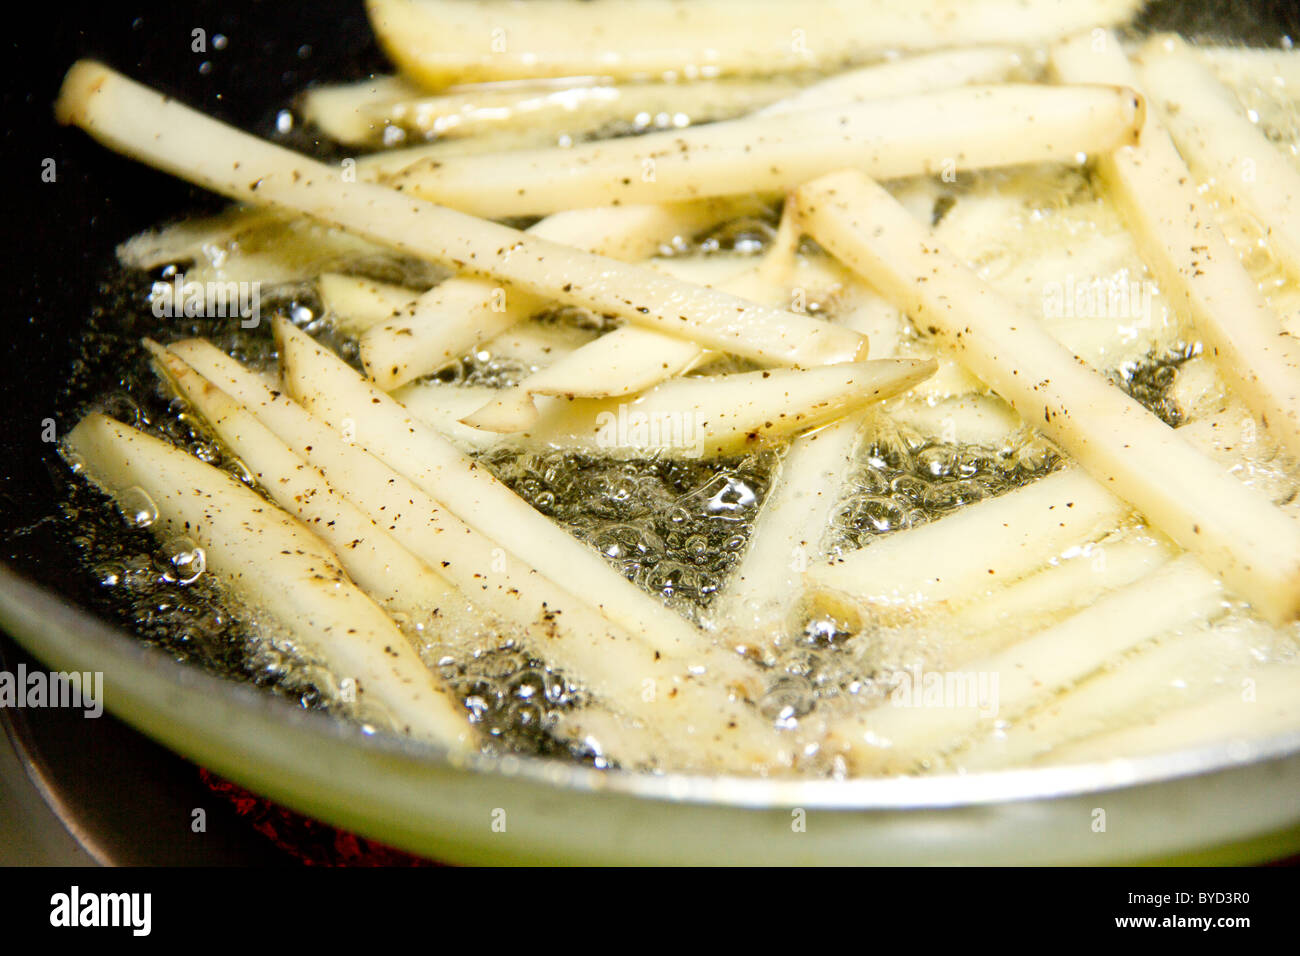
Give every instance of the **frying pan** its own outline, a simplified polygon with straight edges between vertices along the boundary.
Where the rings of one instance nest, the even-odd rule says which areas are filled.
[[[252,687],[180,663],[95,613],[94,582],[70,560],[67,525],[56,518],[63,466],[42,435],[48,418],[64,433],[75,421],[78,403],[113,381],[114,355],[90,356],[70,397],[56,402],[79,355],[76,343],[116,243],[157,221],[222,205],[210,196],[106,152],[78,132],[55,127],[49,113],[63,70],[79,56],[93,56],[243,128],[269,135],[275,111],[311,82],[350,80],[384,68],[359,2],[319,1],[305,6],[245,0],[221,3],[61,4],[55,23],[6,50],[4,221],[8,228],[3,274],[9,338],[3,350],[5,427],[0,429],[0,531],[0,626],[52,669],[104,672],[107,709],[178,753],[298,811],[413,852],[457,862],[828,863],[974,863],[1227,862],[1274,858],[1300,849],[1300,734],[1090,765],[934,777],[804,782],[599,771],[562,762],[520,757],[452,759],[431,746],[364,733]],[[1300,27],[1290,3],[1159,3],[1146,16],[1147,26],[1267,45]],[[205,30],[206,52],[191,50],[196,29]],[[1094,827],[1097,809],[1105,810],[1106,830]],[[56,179],[42,180],[51,159]]]

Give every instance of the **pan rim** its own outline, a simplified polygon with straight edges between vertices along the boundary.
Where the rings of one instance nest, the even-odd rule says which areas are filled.
[[[424,766],[537,784],[568,791],[731,809],[770,810],[797,808],[834,812],[956,809],[1071,798],[1162,784],[1300,756],[1300,730],[1245,741],[1222,741],[1163,753],[1059,766],[913,776],[860,777],[842,780],[786,780],[728,774],[652,773],[619,769],[598,770],[543,757],[474,755],[455,759],[438,745],[384,733],[372,734],[321,712],[307,711],[252,685],[222,678],[175,659],[0,562],[0,624],[24,648],[43,661],[42,649],[21,622],[32,619],[88,642],[111,659],[125,660],[176,692],[211,695],[252,719],[294,725],[316,738],[373,755]],[[104,708],[115,714],[110,694]]]

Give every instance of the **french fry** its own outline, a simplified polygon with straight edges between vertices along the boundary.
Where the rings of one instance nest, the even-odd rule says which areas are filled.
[[[744,0],[714,0],[669,6],[650,0],[602,0],[580,4],[567,0],[535,0],[527,5],[492,0],[469,7],[454,0],[369,0],[367,10],[380,43],[401,72],[433,90],[463,82],[592,75],[632,78],[670,74],[688,77],[754,73],[756,65],[770,73],[832,68],[895,50],[922,50],[982,43],[1036,44],[1096,26],[1123,24],[1140,9],[1140,0],[1104,0],[1067,4],[1046,0],[905,3],[883,0],[865,4],[851,0],[813,0],[795,5],[776,2],[749,3]]]
[[[1016,48],[1007,46],[980,46],[967,49],[947,50],[913,56],[838,73],[756,111],[757,116],[793,115],[810,110],[882,99],[887,97],[911,95],[976,84],[989,84],[1005,80],[1027,69],[1023,55]]]
[[[785,75],[676,82],[618,83],[592,77],[576,77],[534,82],[513,82],[460,85],[427,95],[386,78],[310,91],[306,99],[306,115],[335,140],[372,147],[391,139],[446,139],[511,131],[526,131],[534,145],[549,145],[562,136],[579,139],[620,123],[641,131],[695,125],[755,112],[789,114],[812,108],[885,96],[1002,80],[1025,67],[1016,48],[1002,46],[938,52],[847,72],[805,87],[803,79]]]
[[[659,203],[756,192],[786,191],[829,171],[851,166],[881,179],[1037,162],[1072,161],[1077,154],[1105,151],[1136,141],[1145,108],[1139,97],[1125,87],[1004,85],[969,87],[831,107],[790,115],[742,118],[694,128],[572,146],[419,162],[392,178],[393,185],[413,195],[485,217],[537,215],[594,204]]]
[[[1148,411],[1067,352],[1033,318],[1020,314],[954,258],[884,190],[857,172],[829,176],[799,190],[798,199],[810,233],[824,247],[864,276],[1021,414],[1066,451],[1105,486],[1134,506],[1149,522],[1181,546],[1195,554],[1275,623],[1300,613],[1300,524],[1215,464]]]
[[[707,457],[744,453],[786,437],[821,427],[867,405],[904,391],[933,372],[933,362],[893,359],[798,370],[784,369],[725,375],[678,378],[663,383],[632,399],[557,400],[545,407],[524,438],[550,447],[569,448],[615,455]]]
[[[324,273],[317,279],[317,288],[326,309],[335,315],[337,327],[346,334],[356,337],[362,335],[369,329],[389,319],[411,305],[420,293],[404,287],[362,278],[334,273]]]
[[[297,645],[318,656],[340,677],[354,680],[358,705],[372,704],[390,715],[398,730],[439,744],[454,752],[466,752],[473,744],[467,715],[440,686],[405,637],[379,607],[349,581],[333,552],[308,530],[229,475],[172,446],[98,414],[90,414],[67,436],[67,447],[83,464],[87,478],[116,498],[133,489],[142,490],[157,508],[156,533],[192,538],[204,551],[206,567],[232,596],[273,617]]]
[[[1133,727],[1115,730],[1065,745],[1046,754],[1042,762],[1056,765],[1085,763],[1166,753],[1192,748],[1204,748],[1234,745],[1239,748],[1294,732],[1300,720],[1300,669],[1291,664],[1260,668],[1239,676],[1236,686],[1227,687],[1205,700],[1162,713]]]
[[[595,77],[574,77],[525,82],[461,84],[430,95],[394,77],[377,77],[356,83],[314,88],[304,96],[304,117],[338,142],[369,147],[436,137],[439,142],[474,136],[502,140],[502,132],[516,134],[519,148],[554,144],[560,137],[584,138],[620,122],[640,131],[694,125],[758,111],[789,114],[811,108],[892,95],[1002,80],[1025,69],[1024,60],[1014,47],[992,46],[932,53],[850,71],[807,86],[801,74],[686,81],[621,83]],[[430,155],[449,155],[442,149],[429,151]]]
[[[415,383],[405,386],[390,394],[414,417],[433,428],[459,448],[468,451],[483,451],[496,445],[503,439],[500,434],[463,424],[463,420],[486,405],[500,390],[486,386],[461,386],[431,381]]]
[[[117,251],[119,261],[135,269],[150,270],[186,260],[202,260],[204,247],[223,247],[260,228],[281,223],[284,216],[275,210],[237,206],[228,208],[213,216],[190,219],[143,231],[119,245]]]
[[[668,628],[642,641],[610,623],[607,614],[544,575],[504,543],[468,526],[413,483],[325,423],[206,342],[191,339],[169,347],[175,355],[246,408],[296,454],[322,472],[329,484],[393,536],[402,546],[445,576],[479,609],[522,630],[534,651],[614,709],[642,721],[676,759],[738,769],[773,760],[780,748],[743,698],[758,692],[756,676],[742,659],[713,649],[691,631],[693,646],[683,648]]]
[[[82,60],[68,72],[56,110],[61,122],[77,124],[109,146],[197,184],[243,201],[292,209],[380,242],[407,254],[508,283],[517,288],[573,305],[617,316],[763,362],[799,366],[854,360],[866,351],[863,337],[810,317],[754,306],[734,297],[676,282],[641,267],[627,265],[430,204],[369,183],[347,181],[345,173],[253,137],[191,110],[96,63]]]
[[[327,311],[333,315],[335,327],[349,336],[362,337],[369,330],[411,309],[421,294],[409,288],[338,273],[324,273],[317,279],[317,287]],[[505,358],[535,369],[542,369],[561,361],[596,338],[596,332],[564,324],[524,321],[505,330],[491,340],[478,344],[475,357]],[[456,417],[462,417],[473,409],[463,409]]]
[[[495,358],[508,359],[529,368],[542,369],[560,361],[596,339],[597,333],[592,330],[557,322],[526,321],[508,329],[479,347],[474,354],[477,359]]]
[[[1022,419],[1006,402],[994,395],[985,395],[972,392],[952,398],[938,398],[929,390],[903,396],[889,407],[889,415],[895,423],[908,425],[922,435],[939,438],[957,436],[965,443],[995,447],[1002,445],[1024,426]]]
[[[1257,221],[1267,237],[1269,248],[1293,277],[1300,277],[1300,172],[1247,116],[1235,96],[1220,83],[1183,40],[1165,35],[1143,45],[1139,58],[1139,78],[1149,92],[1158,115],[1185,159],[1214,182],[1214,187],[1232,206],[1239,206]]]
[[[1101,672],[1056,700],[1028,713],[995,734],[978,738],[953,758],[969,771],[1027,765],[1050,751],[1079,739],[1123,728],[1204,699],[1253,663],[1245,636],[1229,628],[1208,624],[1165,636],[1152,648],[1143,649],[1114,670]]]
[[[456,590],[432,568],[405,550],[395,539],[333,490],[320,472],[308,465],[239,403],[197,373],[179,357],[150,341],[145,342],[159,371],[212,429],[224,445],[243,462],[259,485],[273,501],[328,543],[352,581],[382,606],[421,620],[456,598]]]
[[[362,111],[369,123],[364,138],[353,142],[374,144],[387,131],[397,130],[414,138],[450,138],[524,130],[540,144],[554,145],[562,136],[582,140],[620,123],[635,129],[676,128],[738,116],[768,105],[798,89],[802,85],[787,77],[733,78],[687,82],[612,83],[592,77],[524,84],[494,83],[459,86],[434,94],[377,102]]]
[[[946,517],[914,529],[889,535],[829,563],[810,566],[806,578],[809,586],[838,590],[861,600],[886,605],[957,599],[1000,583],[1009,584],[1039,568],[1066,549],[1122,522],[1129,508],[1079,468],[1053,474],[1020,489],[963,508]]]
[[[532,149],[557,144],[557,137],[544,130],[525,128],[516,130],[486,131],[476,136],[435,140],[417,145],[380,150],[356,157],[356,170],[359,178],[369,182],[386,183],[394,176],[418,162],[493,153],[510,150]]]
[[[569,398],[609,398],[635,394],[686,371],[707,359],[708,351],[689,341],[642,328],[626,326],[605,335],[547,369],[533,375],[513,388],[504,391],[463,422],[474,427],[502,433],[520,432],[538,427],[539,414],[532,396],[547,395]],[[785,280],[793,266],[800,234],[791,215],[785,215],[771,248],[758,265],[720,284],[723,290],[763,305],[780,306],[790,300]]]
[[[841,73],[805,87],[787,77],[751,78],[748,82],[791,92],[762,110],[763,115],[782,115],[874,98],[935,90],[975,83],[990,83],[1026,72],[1022,55],[1010,46],[987,46],[927,54]],[[443,138],[424,145],[387,150],[357,159],[357,172],[370,181],[382,181],[421,161],[556,145],[558,130],[532,123],[524,129],[484,130],[472,138]],[[453,88],[457,98],[473,95],[475,90],[518,89],[518,84],[505,83]],[[567,91],[576,83],[586,83],[592,78],[571,78],[552,82]],[[694,84],[663,84],[665,98],[671,91]],[[767,95],[760,90],[753,99]],[[656,124],[662,114],[656,112]]]
[[[710,653],[706,639],[693,625],[624,578],[591,549],[537,511],[480,466],[463,455],[432,429],[412,419],[407,411],[302,332],[283,322],[277,323],[286,389],[301,405],[335,429],[354,429],[358,443],[444,506],[446,510],[485,537],[498,542],[554,583],[581,580],[590,601],[607,619],[662,652],[683,660],[712,660],[714,671],[729,667],[731,677],[745,672],[735,661]]]
[[[983,593],[978,588],[938,608],[940,615],[930,626],[961,637],[949,646],[944,666],[959,667],[973,659],[997,652],[1034,632],[1058,622],[1066,612],[1077,612],[1113,590],[1123,588],[1148,575],[1178,555],[1178,549],[1166,539],[1132,532],[1109,536],[1097,542],[1073,546],[1051,560],[1045,567],[1015,582]]]
[[[811,565],[825,560],[824,541],[863,426],[863,415],[857,414],[796,439],[782,461],[752,529],[742,560],[726,581],[718,611],[714,615],[717,626],[745,632],[769,632],[788,623],[788,617],[801,596],[804,571]]]
[[[422,296],[400,316],[373,329],[361,339],[362,359],[369,377],[388,392],[421,376],[437,370],[545,308],[546,299],[481,279],[452,277]],[[707,226],[735,214],[738,208],[730,203],[712,202],[572,210],[548,217],[530,228],[530,234],[629,262],[644,259],[677,237],[687,237]]]
[[[421,95],[421,88],[399,77],[378,75],[352,83],[315,87],[304,93],[301,103],[303,118],[334,140],[345,144],[373,146],[382,144],[385,124],[374,112],[375,106],[410,100]]]
[[[908,357],[933,357],[939,365],[936,374],[918,387],[914,395],[918,401],[936,404],[980,397],[987,394],[988,388],[959,363],[947,355],[934,353],[928,342],[918,340],[904,343],[897,351],[898,355]]]
[[[923,693],[926,674],[908,674],[911,686],[881,705],[839,722],[828,734],[832,746],[841,746],[857,772],[904,772],[950,752],[1000,721],[1009,721],[1075,683],[1150,638],[1203,619],[1220,607],[1223,596],[1216,579],[1186,554],[1131,585],[1110,594],[1060,624],[988,658],[971,662],[951,676],[968,690],[975,675],[985,675],[989,700],[981,700],[964,690],[964,700],[926,701]],[[949,675],[935,672],[942,685]]]
[[[600,337],[549,368],[539,371],[517,386],[502,391],[462,420],[467,426],[499,433],[520,432],[536,428],[540,416],[533,400],[533,395],[553,395],[572,399],[582,397],[611,398],[634,394],[687,370],[698,362],[706,352],[692,342],[639,328],[625,327]]]
[[[236,206],[212,216],[205,216],[143,231],[117,247],[118,260],[127,267],[148,270],[175,265],[186,281],[202,287],[209,282],[258,284],[265,290],[281,284],[312,281],[322,272],[340,268],[345,263],[364,259],[379,262],[395,258],[386,248],[311,219],[295,216],[276,209]]]
[[[1158,117],[1148,115],[1140,145],[1099,156],[1099,167],[1163,290],[1191,320],[1229,385],[1293,454],[1300,453],[1300,345],[1282,332],[1280,324],[1218,227],[1213,212],[1199,196],[1192,176]],[[1138,82],[1115,36],[1106,35],[1100,44],[1089,38],[1076,39],[1053,49],[1052,64],[1063,80],[1081,82]]]

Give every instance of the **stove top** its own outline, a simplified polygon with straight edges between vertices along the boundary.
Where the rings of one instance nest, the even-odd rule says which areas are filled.
[[[91,719],[75,708],[0,708],[0,720],[5,732],[0,739],[0,866],[50,866],[118,865],[141,866],[413,866],[427,862],[306,818],[236,786],[166,750],[108,714]],[[37,671],[45,668],[6,637],[0,635],[0,672]]]

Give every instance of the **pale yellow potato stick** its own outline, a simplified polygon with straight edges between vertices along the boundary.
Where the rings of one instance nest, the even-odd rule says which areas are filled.
[[[555,148],[447,158],[418,162],[392,178],[392,184],[414,195],[486,217],[537,215],[589,205],[657,203],[792,189],[815,177],[842,168],[858,168],[879,179],[1051,161],[1073,161],[1078,154],[1107,151],[1136,141],[1145,107],[1139,97],[1123,86],[1051,86],[1008,84],[968,87],[826,107],[790,115],[753,116],[685,129]]]
[[[488,280],[455,276],[434,287],[393,318],[368,330],[361,340],[362,359],[369,377],[389,392],[423,375],[438,370],[545,308],[546,298]],[[529,234],[627,262],[645,259],[676,238],[688,238],[707,226],[733,217],[753,203],[704,202],[694,203],[577,209],[554,214],[529,228]]]
[[[662,383],[638,396],[622,399],[542,400],[548,403],[522,438],[546,447],[574,449],[622,456],[711,457],[728,454],[742,454],[833,422],[866,406],[901,393],[931,374],[936,364],[931,360],[889,359],[855,363],[844,363],[813,369],[779,369],[714,376],[679,377]]]
[[[546,369],[528,377],[516,387],[502,391],[471,416],[463,419],[465,424],[505,434],[535,429],[540,417],[532,396],[547,395],[569,398],[604,398],[635,394],[694,367],[706,359],[710,352],[687,340],[635,326],[625,326],[604,335]],[[761,305],[781,306],[789,302],[788,278],[793,269],[801,233],[792,214],[786,213],[771,246],[759,264],[719,284],[720,289]]]
[[[755,695],[760,684],[752,667],[738,657],[712,647],[684,621],[665,609],[667,626],[638,637],[610,622],[607,607],[591,601],[592,588],[601,589],[600,579],[581,579],[584,597],[554,581],[516,553],[522,536],[494,539],[465,524],[429,494],[364,449],[345,440],[343,430],[329,425],[204,340],[185,340],[168,349],[198,373],[240,403],[295,454],[321,471],[330,485],[394,537],[402,546],[451,580],[476,609],[522,630],[537,654],[560,669],[609,706],[644,723],[648,734],[667,736],[660,744],[680,760],[736,770],[767,761],[779,747],[745,699]],[[675,621],[691,635],[688,645],[676,641],[671,622]],[[513,513],[504,515],[507,522],[520,518]]]
[[[563,136],[580,140],[620,122],[639,130],[685,127],[759,111],[786,114],[825,105],[976,83],[996,82],[1027,71],[1025,59],[1015,47],[987,46],[939,51],[841,73],[809,85],[802,74],[667,82],[620,82],[598,77],[571,77],[534,81],[461,84],[430,95],[391,76],[310,90],[304,100],[304,116],[337,141],[369,147],[430,138],[443,145],[458,138],[479,136],[486,152],[506,134],[514,134],[520,148],[552,145]],[[427,150],[429,155],[448,154],[447,148]],[[418,148],[403,151],[414,161]]]
[[[476,279],[452,279],[426,294],[403,315],[364,336],[361,354],[370,377],[390,391],[459,357],[504,328],[544,306],[537,298]],[[995,80],[1021,67],[1019,54],[1004,46],[934,53],[839,74],[778,101],[760,112],[760,116],[787,116],[818,108]],[[676,236],[687,238],[711,222],[742,214],[742,207],[718,202],[609,207],[556,213],[529,230],[544,237],[629,261],[653,255],[659,244]],[[637,367],[624,374],[607,372],[592,381],[624,383],[624,394],[638,391],[689,367],[703,353],[647,330],[627,326],[589,355],[574,358],[581,366],[571,372],[594,372],[611,349],[621,358],[638,355]],[[536,409],[520,392],[499,398],[502,407],[476,421],[479,425],[505,431],[522,429],[535,419]],[[576,376],[561,369],[527,389],[535,393],[600,397],[600,385],[580,391],[571,383]],[[755,290],[753,282],[721,286],[722,290],[765,305],[783,305]],[[792,255],[799,236],[782,225],[786,248],[774,249],[774,255]],[[419,150],[406,150],[408,167],[414,163]]]
[[[277,322],[276,329],[280,345],[285,388],[307,410],[336,429],[354,431],[357,443],[441,504],[452,515],[483,536],[499,543],[558,586],[581,580],[584,594],[606,619],[656,649],[680,659],[708,666],[709,672],[740,681],[749,669],[737,658],[716,652],[697,627],[625,578],[590,547],[535,509],[482,467],[455,448],[435,430],[415,420],[399,403],[374,387],[338,357],[286,322]]]
[[[204,420],[230,452],[236,455],[268,496],[330,545],[352,580],[382,606],[419,621],[455,599],[457,591],[430,566],[409,553],[395,539],[329,486],[323,475],[299,457],[237,401],[201,376],[178,356],[149,341],[145,341],[157,369]]]
[[[106,145],[216,192],[244,201],[286,208],[333,224],[403,252],[573,305],[609,314],[770,364],[809,366],[857,359],[865,353],[864,337],[810,317],[753,305],[735,297],[672,280],[647,269],[588,253],[422,201],[370,183],[349,181],[348,174],[227,126],[124,77],[101,64],[81,60],[67,74],[56,109],[61,122],[77,124]]]
[[[797,197],[809,234],[905,311],[922,330],[955,354],[1028,422],[1052,439],[1108,490],[1130,503],[1154,526],[1189,551],[1274,621],[1288,620],[1300,612],[1300,524],[1232,476],[1135,401],[1064,349],[1033,316],[1022,314],[954,256],[882,188],[857,171],[831,175],[800,189]]]
[[[531,0],[527,4],[494,0],[473,4],[446,0],[368,0],[370,21],[386,53],[404,74],[433,90],[464,82],[591,75],[636,78],[670,75],[685,77],[823,70],[897,50],[923,50],[984,43],[1038,44],[1096,26],[1125,24],[1142,6],[1141,0],[973,0],[802,0],[797,4],[778,0],[602,0],[580,3],[569,0]]]
[[[921,669],[894,675],[899,681],[887,702],[836,723],[830,732],[831,746],[842,746],[858,772],[909,772],[924,760],[935,759],[994,727],[997,721],[1011,720],[1099,669],[1119,655],[1156,636],[1203,619],[1220,606],[1223,597],[1215,579],[1187,554],[1129,585],[1111,593],[1061,623],[989,657],[965,663],[958,672],[930,672],[941,682],[939,701],[926,697],[926,673]],[[951,699],[942,696],[944,683],[949,681],[954,692]]]
[[[1248,747],[1255,742],[1294,733],[1300,718],[1300,668],[1291,663],[1255,669],[1204,701],[1162,713],[1133,726],[1101,734],[1063,746],[1045,755],[1042,762],[1052,764],[1089,763],[1206,747]]]
[[[674,128],[733,117],[765,107],[803,85],[790,77],[768,78],[730,78],[684,82],[613,83],[603,78],[574,78],[526,83],[492,83],[461,85],[436,93],[375,101],[357,111],[368,125],[343,126],[340,131],[363,135],[353,142],[372,145],[384,141],[434,139],[441,142],[478,135],[494,136],[517,132],[532,145],[554,144],[563,137],[579,140],[599,135],[619,123],[636,130]]]
[[[204,551],[206,568],[232,596],[269,615],[302,649],[318,655],[339,678],[353,680],[359,705],[374,704],[391,717],[398,730],[464,753],[474,745],[467,714],[448,694],[391,619],[346,576],[333,551],[297,521],[227,473],[175,447],[96,413],[86,417],[68,436],[67,447],[83,466],[86,478],[116,497],[134,489],[144,491],[157,510],[154,533],[191,538]]]
[[[1162,289],[1190,319],[1231,388],[1293,454],[1300,454],[1300,344],[1287,334],[1218,227],[1212,210],[1199,196],[1194,179],[1158,117],[1150,113],[1139,145],[1098,156],[1099,168]],[[1108,34],[1098,38],[1082,37],[1057,47],[1052,54],[1052,65],[1063,80],[1073,82],[1139,82],[1116,37]]]
[[[385,123],[372,112],[376,106],[410,100],[421,95],[421,88],[399,77],[380,75],[352,83],[313,87],[302,96],[302,117],[338,142],[359,145],[374,145],[382,142]]]
[[[1245,108],[1184,41],[1174,36],[1160,36],[1143,45],[1138,61],[1140,80],[1152,97],[1152,104],[1183,155],[1193,167],[1213,180],[1213,187],[1230,205],[1239,206],[1260,224],[1271,251],[1293,277],[1300,277],[1300,172],[1279,147],[1269,140],[1262,127],[1247,117]]]
[[[961,599],[963,595],[1016,581],[1039,568],[1069,547],[1091,539],[1124,520],[1128,506],[1082,470],[1072,467],[995,498],[972,504],[934,522],[886,536],[830,562],[810,564],[805,578],[810,586],[837,590],[864,601],[885,605]],[[975,541],[979,546],[962,546]]]
[[[369,329],[389,319],[412,303],[421,293],[404,287],[363,278],[335,273],[324,273],[317,279],[317,289],[326,310],[334,315],[336,327],[349,335],[360,336]]]
[[[1250,653],[1248,636],[1269,629],[1261,623],[1245,629],[1213,621],[1163,636],[1156,644],[1125,659],[1122,666],[1100,672],[1053,701],[1027,713],[1004,729],[979,737],[952,758],[971,771],[1027,764],[1057,748],[1092,735],[1126,728],[1178,708],[1199,702],[1226,684],[1231,686],[1248,665],[1256,662]]]

